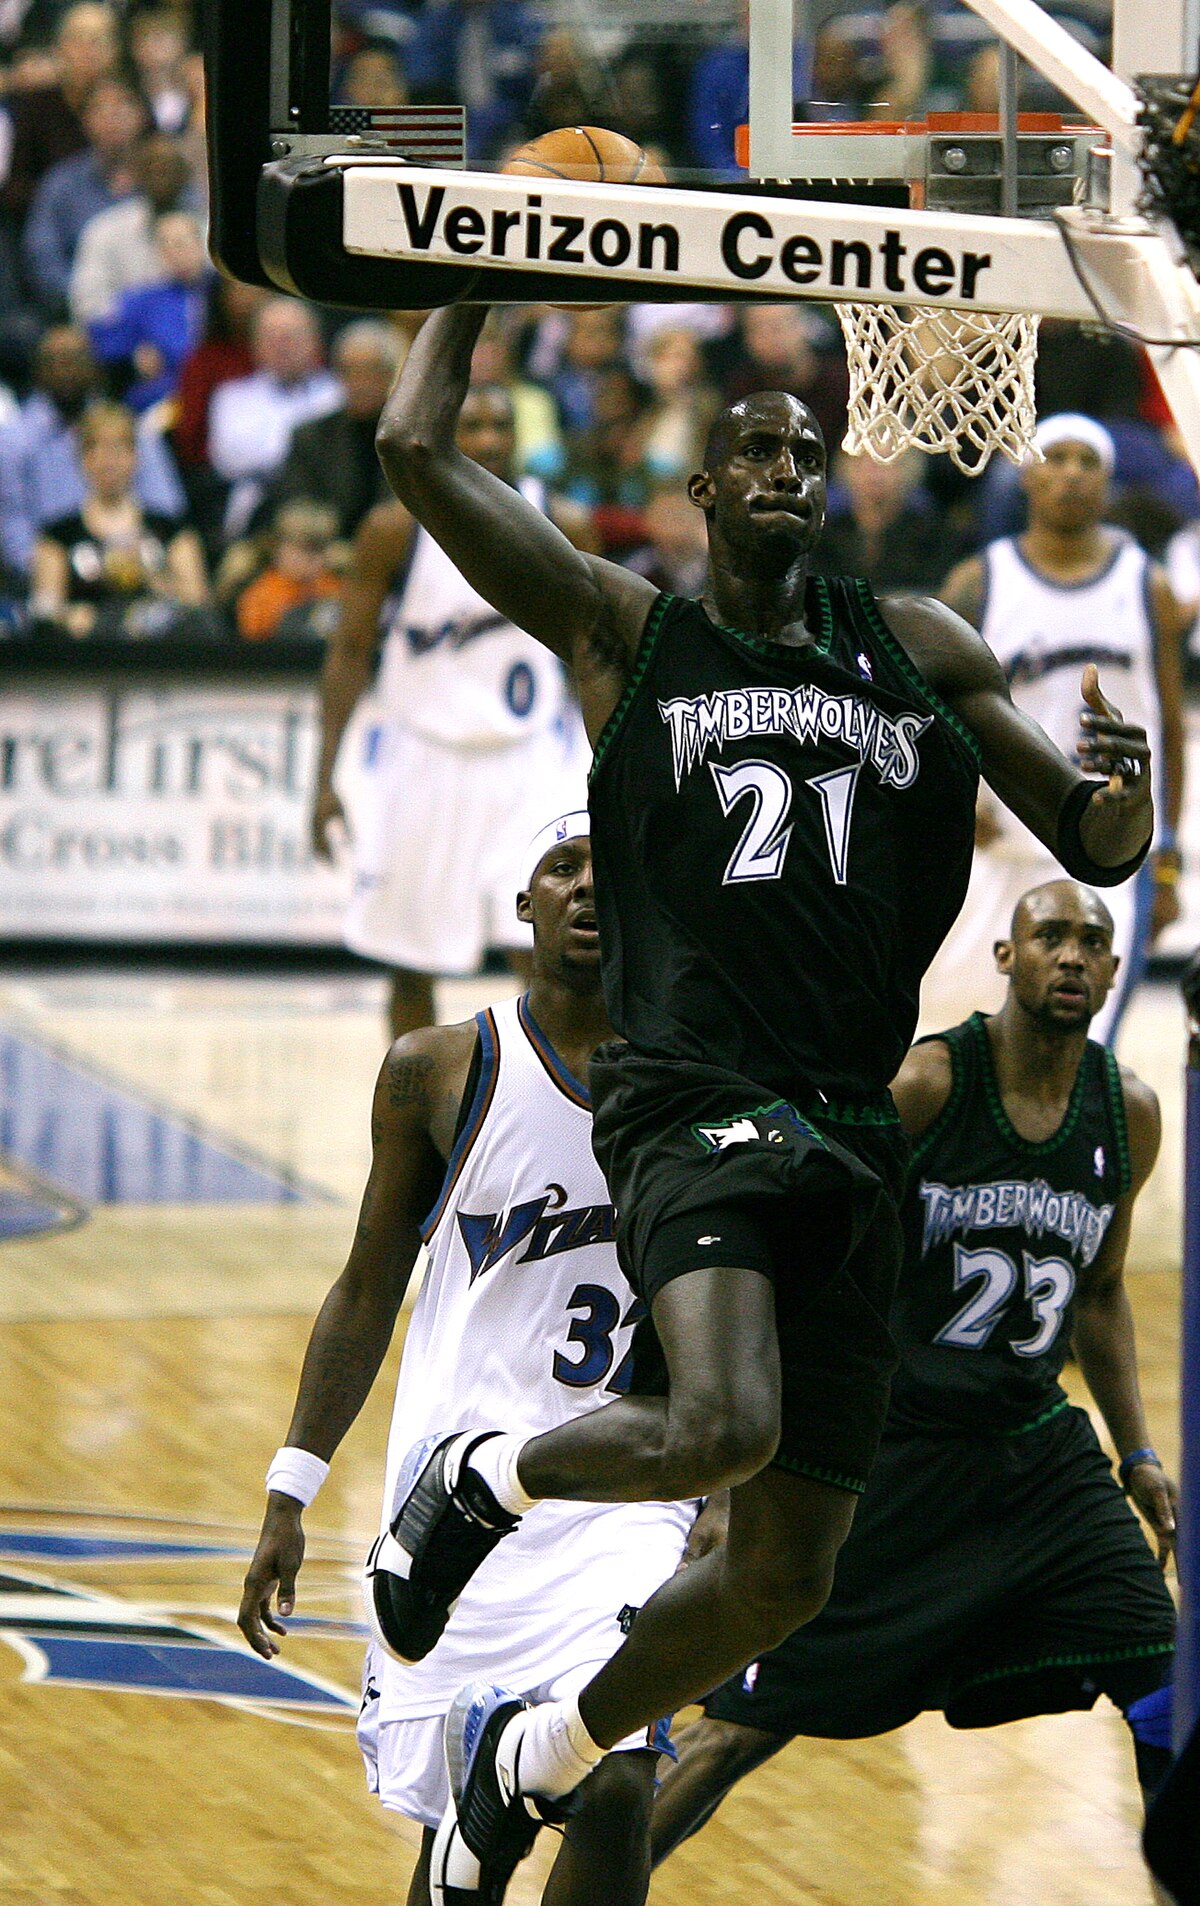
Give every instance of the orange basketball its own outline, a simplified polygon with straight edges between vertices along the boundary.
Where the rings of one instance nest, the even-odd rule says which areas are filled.
[[[501,169],[504,173],[626,184],[666,184],[664,172],[634,141],[618,133],[596,127],[575,127],[553,130],[518,148]]]
[[[574,127],[553,130],[516,149],[501,169],[506,174],[628,184],[666,184],[665,174],[638,144],[621,134],[597,127]],[[561,310],[597,310],[603,306],[577,303],[552,306]]]

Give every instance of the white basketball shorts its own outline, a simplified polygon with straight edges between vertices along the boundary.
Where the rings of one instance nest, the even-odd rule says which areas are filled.
[[[365,731],[360,795],[351,818],[356,876],[343,934],[349,948],[394,967],[442,976],[475,973],[487,948],[523,948],[531,945],[531,930],[516,918],[515,908],[525,850],[537,830],[562,812],[586,806],[586,740],[580,748],[581,727],[573,710],[569,719],[520,742],[479,751],[448,747],[392,723],[381,723]]]
[[[444,1715],[380,1722],[379,1682],[387,1660],[372,1642],[364,1664],[362,1705],[357,1725],[357,1738],[363,1757],[369,1791],[377,1795],[383,1805],[431,1829],[436,1828],[450,1801],[444,1746]],[[610,1657],[605,1653],[595,1659],[577,1663],[536,1688],[514,1690],[533,1702],[568,1699],[581,1691]],[[669,1745],[668,1723],[664,1721],[620,1740],[612,1751],[650,1750],[675,1753]]]

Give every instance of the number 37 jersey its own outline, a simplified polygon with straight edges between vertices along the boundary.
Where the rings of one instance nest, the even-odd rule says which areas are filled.
[[[592,843],[606,993],[612,1024],[635,1048],[656,1058],[714,1064],[787,1099],[807,1085],[832,1097],[872,1098],[893,1078],[915,1028],[921,976],[961,906],[970,869],[978,772],[974,740],[932,691],[883,620],[868,585],[841,578],[810,578],[806,622],[817,638],[803,648],[765,641],[714,624],[699,603],[660,596],[653,607],[624,699],[597,743],[591,783]]]
[[[900,1430],[955,1429],[963,1433],[1010,1434],[1031,1426],[1067,1402],[1059,1378],[1070,1338],[1073,1295],[1104,1243],[1118,1202],[1131,1183],[1120,1069],[1110,1050],[1088,1041],[1069,1104],[1058,1131],[1042,1143],[1024,1141],[1006,1117],[996,1077],[986,1019],[979,1015],[939,1036],[950,1050],[953,1084],[940,1118],[917,1143],[903,1210],[904,1259],[892,1321],[902,1360],[893,1382],[889,1427]]]

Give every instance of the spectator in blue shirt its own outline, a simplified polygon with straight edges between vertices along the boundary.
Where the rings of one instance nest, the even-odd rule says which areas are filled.
[[[534,88],[540,30],[520,0],[435,0],[420,14],[415,34],[403,54],[409,85],[415,99],[431,102],[462,102],[466,107],[469,159],[494,159],[505,144],[520,135],[520,123]]]
[[[43,525],[80,510],[86,490],[76,428],[89,401],[102,394],[100,376],[85,333],[71,324],[48,329],[39,343],[34,369],[35,387],[22,403],[17,418],[0,426],[0,555],[9,569],[28,575],[36,538]],[[186,512],[184,493],[163,438],[145,425],[138,431],[134,489],[145,510],[180,519]]]
[[[145,104],[127,83],[112,75],[97,80],[89,91],[82,114],[88,149],[59,162],[45,175],[35,193],[24,231],[25,264],[37,302],[47,316],[55,320],[67,312],[69,283],[75,252],[85,226],[92,217],[130,195],[135,190],[134,146],[147,124]]]
[[[124,292],[113,318],[93,322],[88,331],[97,360],[106,365],[127,367],[133,378],[123,395],[128,407],[139,415],[175,391],[183,363],[204,332],[209,264],[198,220],[184,210],[159,213],[154,222],[154,240],[162,277]]]

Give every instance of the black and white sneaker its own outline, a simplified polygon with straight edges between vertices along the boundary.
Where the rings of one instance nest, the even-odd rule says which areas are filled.
[[[499,1541],[517,1527],[520,1518],[503,1510],[482,1478],[465,1464],[472,1451],[496,1432],[430,1436],[413,1447],[402,1466],[395,1496],[396,1509],[388,1529],[371,1547],[364,1570],[364,1601],[371,1632],[389,1655],[406,1665],[421,1661],[440,1639],[464,1586]]]
[[[451,1801],[435,1835],[430,1863],[430,1889],[433,1906],[500,1906],[515,1868],[528,1855],[542,1824],[562,1822],[570,1803],[545,1801],[520,1791],[520,1732],[505,1737],[511,1722],[531,1705],[505,1688],[477,1681],[462,1688],[452,1704],[445,1722],[445,1746]]]

